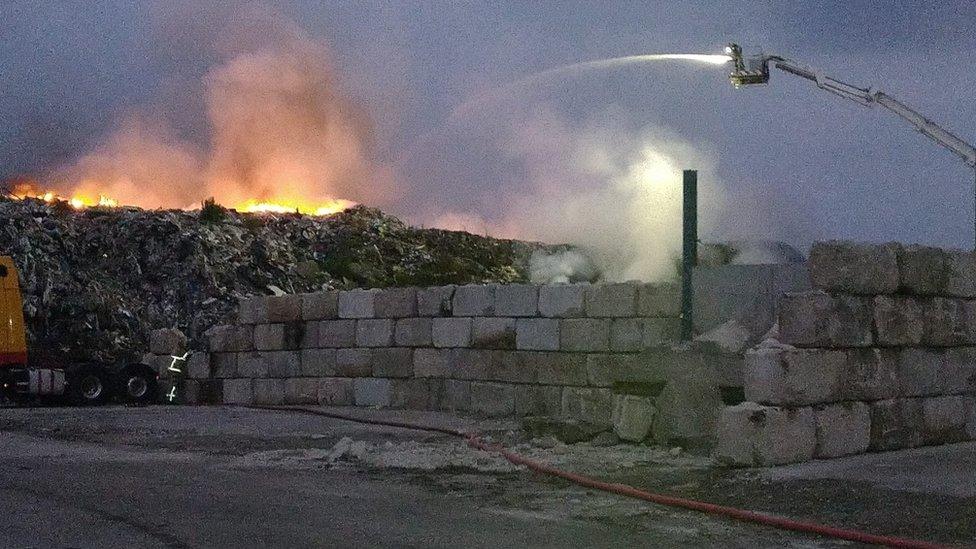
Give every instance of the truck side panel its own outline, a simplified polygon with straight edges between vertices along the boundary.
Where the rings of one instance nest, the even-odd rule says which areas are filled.
[[[26,339],[22,304],[16,268],[11,258],[6,256],[0,256],[0,366],[7,365],[21,365],[26,364],[27,358]]]

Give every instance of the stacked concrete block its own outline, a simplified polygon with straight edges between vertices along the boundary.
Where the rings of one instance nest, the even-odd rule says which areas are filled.
[[[676,338],[680,297],[676,286],[628,283],[597,285],[480,285],[336,291],[243,299],[236,324],[215,327],[207,333],[207,357],[196,373],[226,382],[225,402],[385,406],[463,411],[496,417],[513,415],[561,417],[611,428],[613,409],[612,370],[632,366],[644,349]]]
[[[972,252],[893,244],[859,244],[835,241],[813,245],[809,268],[816,290],[783,296],[779,312],[780,348],[751,350],[746,357],[744,375],[745,404],[724,409],[720,421],[716,457],[737,465],[764,465],[969,440],[976,434],[976,257]],[[767,419],[787,413],[813,418],[813,451],[798,451],[795,441],[782,436],[782,424]],[[794,426],[804,438],[809,430],[805,421]]]

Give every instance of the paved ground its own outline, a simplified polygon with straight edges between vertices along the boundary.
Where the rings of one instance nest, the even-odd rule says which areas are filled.
[[[489,546],[828,547],[851,546],[596,493],[512,468],[507,462],[469,449],[452,437],[361,424],[303,414],[230,408],[140,407],[0,409],[0,508],[5,511],[5,525],[0,530],[0,547],[202,547]],[[707,460],[649,448],[529,444],[505,423],[474,423],[434,413],[360,412],[484,430],[531,456],[570,469],[674,494],[865,529],[962,544],[976,543],[976,445],[959,445],[758,471],[728,471],[709,468]]]

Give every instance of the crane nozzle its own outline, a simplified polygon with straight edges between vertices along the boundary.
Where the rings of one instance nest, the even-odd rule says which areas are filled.
[[[743,86],[761,84],[765,84],[769,81],[768,59],[761,55],[748,58],[743,56],[741,47],[734,43],[729,43],[725,49],[725,53],[731,57],[734,67],[729,76],[731,84],[737,89]]]

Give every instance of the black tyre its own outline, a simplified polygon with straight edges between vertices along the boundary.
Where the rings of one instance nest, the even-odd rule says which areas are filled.
[[[159,388],[157,376],[151,368],[142,364],[131,364],[117,373],[117,386],[116,393],[122,402],[130,404],[149,404],[157,401]]]
[[[76,405],[99,405],[104,403],[110,398],[112,390],[107,372],[102,367],[91,365],[82,365],[70,369],[67,373],[67,392],[70,402]]]

